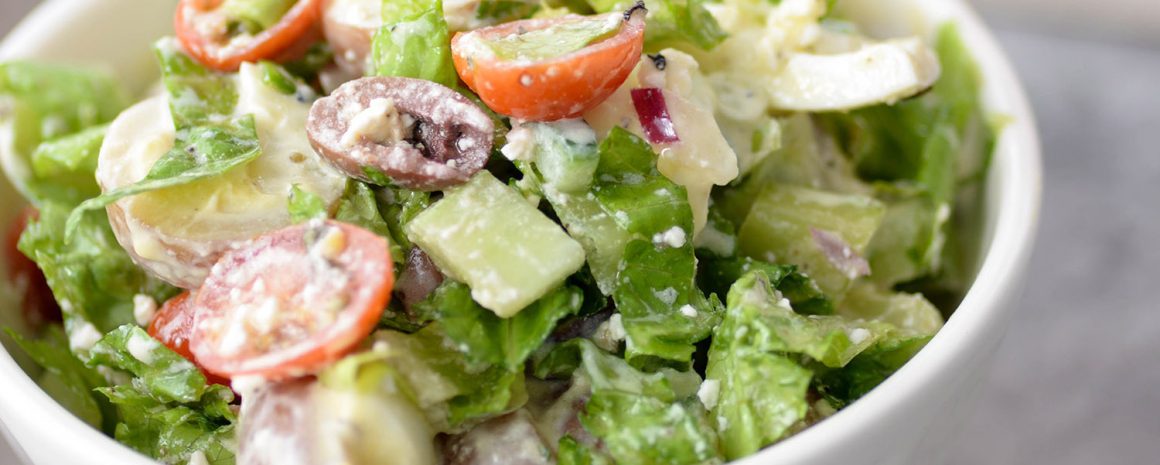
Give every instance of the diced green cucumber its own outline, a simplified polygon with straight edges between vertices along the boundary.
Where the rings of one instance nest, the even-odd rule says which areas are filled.
[[[500,317],[510,317],[563,282],[565,278],[579,270],[585,262],[584,249],[559,226],[530,204],[516,191],[500,182],[487,171],[482,171],[465,184],[448,191],[444,198],[414,218],[405,228],[406,236],[427,253],[443,272],[470,286],[474,300]]]
[[[854,277],[834,264],[816,243],[811,229],[835,235],[851,248],[852,253],[863,253],[883,218],[885,206],[880,202],[868,196],[838,194],[802,187],[772,185],[766,188],[756,199],[738,234],[739,247],[742,254],[774,263],[798,265],[803,271],[813,278],[827,295],[836,300],[846,291]]]
[[[278,23],[298,0],[225,0],[219,8],[229,18],[251,22],[259,26],[264,30],[269,28]]]
[[[571,193],[585,192],[591,184],[600,160],[595,132],[581,120],[566,120],[552,123],[535,123],[524,126],[533,132],[536,143],[536,147],[533,161],[538,171],[544,179],[544,183],[562,192]]]

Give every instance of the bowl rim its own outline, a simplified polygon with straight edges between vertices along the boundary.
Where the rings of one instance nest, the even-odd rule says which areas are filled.
[[[900,407],[959,362],[971,356],[972,343],[1008,310],[1001,304],[1019,291],[1020,275],[1030,255],[1038,223],[1042,177],[1041,155],[1034,117],[1017,74],[991,32],[964,0],[913,2],[928,18],[935,9],[940,21],[954,21],[978,64],[984,79],[984,99],[987,110],[1011,116],[998,137],[985,191],[990,198],[986,208],[997,212],[984,235],[985,248],[975,279],[951,319],[916,356],[871,392],[825,420],[755,454],[731,463],[750,465],[774,460],[804,464],[833,444],[848,441],[874,426],[875,420]],[[36,437],[57,437],[66,431],[74,445],[70,449],[81,451],[84,457],[105,457],[129,465],[144,465],[156,463],[81,421],[50,397],[19,367],[7,351],[0,349],[0,373],[20,372],[0,383],[0,411],[41,418],[31,423]],[[16,44],[45,35],[57,18],[78,15],[101,4],[98,0],[49,0],[37,6],[0,44],[0,59],[23,55]],[[29,460],[21,444],[11,441],[16,453]]]

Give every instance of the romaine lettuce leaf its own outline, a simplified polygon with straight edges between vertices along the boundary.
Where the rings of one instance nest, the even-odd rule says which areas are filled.
[[[453,88],[457,86],[458,78],[451,58],[450,38],[441,0],[383,1],[383,26],[376,34],[372,43],[372,68],[375,75],[417,78],[431,81]]]
[[[746,274],[733,285],[728,296],[728,308],[722,323],[715,330],[708,356],[706,383],[713,383],[716,401],[710,409],[726,456],[731,459],[748,455],[782,438],[792,426],[804,418],[809,407],[806,395],[814,373],[798,361],[824,369],[842,367],[879,340],[887,325],[851,321],[839,316],[804,316],[794,313],[789,304],[773,287],[763,271],[757,270]]]
[[[590,433],[599,438],[610,456],[618,463],[648,465],[674,465],[719,464],[724,463],[718,451],[718,438],[706,418],[704,409],[696,400],[674,403],[663,401],[657,398],[616,391],[596,391],[588,401],[580,422]]]
[[[646,0],[645,5],[649,12],[647,19],[645,33],[645,50],[651,53],[669,47],[690,46],[709,51],[726,38],[727,34],[704,6],[704,0]],[[587,0],[597,13],[626,10],[634,5],[632,0]]]
[[[90,366],[106,366],[125,371],[133,375],[133,388],[161,402],[192,403],[201,398],[207,388],[205,376],[189,361],[166,347],[147,333],[144,329],[134,324],[126,324],[115,329],[107,334],[94,345],[89,352],[90,358],[88,362]]]
[[[31,157],[31,165],[33,178],[29,183],[29,189],[37,204],[50,200],[75,205],[86,199],[101,194],[94,177],[99,153],[107,128],[104,124],[83,130],[77,133],[44,142],[36,148]]]
[[[460,432],[476,422],[520,408],[527,399],[522,369],[514,372],[498,366],[473,362],[460,350],[456,343],[445,336],[438,324],[432,324],[411,335],[391,330],[380,331],[373,336],[374,342],[371,351],[355,355],[364,359],[364,363],[386,363],[397,377],[395,381],[424,413],[435,431],[450,433]]]
[[[418,312],[428,319],[435,320],[446,335],[469,358],[476,362],[497,365],[514,372],[522,372],[526,359],[544,342],[561,318],[577,313],[581,306],[584,295],[580,289],[570,286],[564,286],[550,292],[510,318],[501,318],[472,300],[470,289],[464,284],[447,280],[429,298],[416,305]]]
[[[602,452],[592,451],[567,436],[561,440],[561,462],[566,463],[608,463],[683,464],[721,463],[716,434],[705,418],[705,409],[693,398],[701,379],[695,372],[664,369],[656,373],[645,373],[634,368],[621,358],[601,350],[587,339],[572,339],[553,348],[536,361],[534,372],[538,378],[564,378],[570,376],[580,385],[590,387],[592,394],[579,416],[582,426],[604,445]]]
[[[229,405],[235,397],[229,388],[221,385],[207,385],[203,374],[192,364],[151,337],[139,326],[128,324],[111,331],[93,347],[88,365],[131,374],[130,383],[96,389],[116,406],[119,418],[113,434],[117,440],[149,456],[166,463],[185,463],[193,453],[200,451],[215,465],[233,464],[234,425],[238,419]]]
[[[306,190],[301,189],[298,185],[294,185],[291,190],[288,202],[288,208],[292,222],[299,223],[314,219],[323,219],[328,217],[328,213],[324,200],[318,195]]]
[[[71,334],[91,323],[102,334],[124,324],[133,323],[133,297],[138,294],[148,295],[160,302],[177,293],[175,288],[152,277],[135,265],[116,239],[105,215],[84,215],[70,239],[65,239],[65,222],[72,206],[50,201],[40,206],[39,219],[31,222],[20,238],[19,249],[36,263],[44,273],[55,298],[61,306],[65,321],[65,328]]]
[[[160,158],[141,181],[109,191],[81,203],[68,221],[67,231],[71,234],[86,211],[104,207],[124,197],[188,183],[221,174],[257,158],[262,153],[252,115],[233,116],[233,111],[239,97],[232,77],[208,71],[187,55],[170,39],[164,39],[155,46],[155,53],[162,66],[162,80],[169,94],[170,111],[174,121],[176,132],[174,147]]]
[[[39,196],[52,192],[32,192],[29,187],[37,181],[29,166],[32,153],[41,142],[53,140],[112,120],[128,103],[125,93],[110,75],[93,70],[50,64],[22,61],[0,63],[0,139],[6,143],[3,165],[18,189],[35,204],[40,202]]]
[[[797,267],[793,265],[778,265],[746,257],[725,258],[705,257],[700,259],[698,267],[698,284],[708,292],[727,296],[730,287],[746,273],[759,270],[763,272],[775,288],[788,298],[795,312],[810,315],[825,315],[833,313],[833,303],[809,277],[797,271]]]
[[[108,383],[97,371],[87,366],[70,350],[67,337],[59,326],[54,325],[47,328],[45,333],[37,340],[27,339],[10,329],[8,333],[22,350],[26,353],[44,370],[37,379],[38,384],[54,399],[79,418],[94,427],[111,431],[115,424],[116,414],[108,400],[93,390]]]

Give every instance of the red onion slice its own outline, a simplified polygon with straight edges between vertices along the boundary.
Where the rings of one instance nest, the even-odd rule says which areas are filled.
[[[632,100],[640,122],[647,138],[650,143],[657,144],[672,143],[680,141],[672,119],[669,113],[662,89],[650,87],[633,89],[630,91]]]
[[[856,252],[839,236],[832,232],[811,227],[810,232],[815,243],[822,251],[830,262],[846,276],[852,279],[871,274],[868,262]]]

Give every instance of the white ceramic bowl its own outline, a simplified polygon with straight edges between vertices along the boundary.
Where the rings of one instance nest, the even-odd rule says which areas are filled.
[[[1000,136],[985,192],[982,261],[974,284],[948,323],[914,359],[864,398],[817,425],[739,463],[837,465],[862,464],[937,464],[942,443],[952,437],[973,401],[1007,325],[1020,290],[1037,223],[1040,191],[1040,158],[1033,117],[1016,76],[993,37],[962,0],[842,0],[847,7],[874,4],[860,11],[873,17],[871,33],[893,35],[917,28],[928,30],[945,21],[955,21],[983,71],[985,86],[983,97],[988,111],[1011,117]],[[153,38],[169,33],[174,0],[50,0],[38,7],[0,46],[0,60],[23,57],[94,64],[112,67],[130,88],[142,89],[157,76],[149,47]],[[146,465],[152,462],[84,424],[54,402],[27,377],[8,353],[0,350],[0,420],[28,460],[37,465],[90,464]],[[23,202],[0,177],[0,224],[7,224]]]

